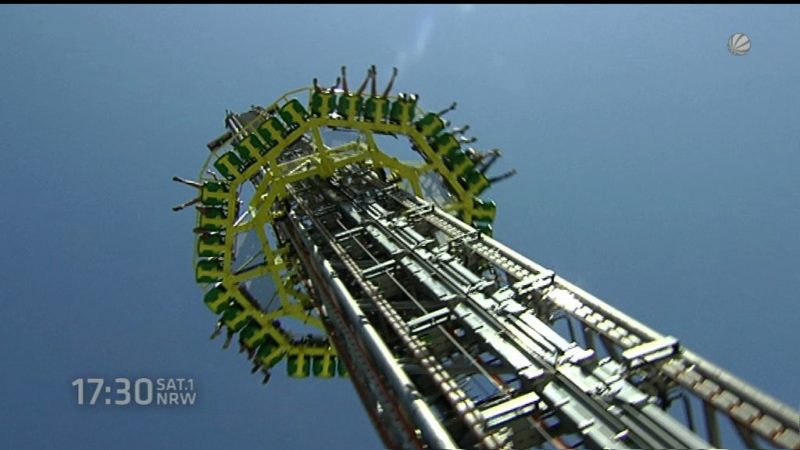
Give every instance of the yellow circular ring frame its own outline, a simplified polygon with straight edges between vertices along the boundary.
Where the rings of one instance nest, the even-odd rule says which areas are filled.
[[[275,322],[280,318],[291,318],[324,331],[323,324],[315,312],[311,298],[297,286],[300,282],[299,265],[292,257],[288,247],[271,241],[264,229],[284,213],[280,203],[287,195],[286,185],[311,177],[329,178],[337,169],[353,164],[387,170],[395,177],[404,180],[415,195],[426,197],[420,179],[427,174],[437,175],[451,195],[443,208],[488,233],[495,215],[495,205],[478,197],[490,184],[460,148],[461,141],[445,129],[447,125],[437,113],[426,113],[416,105],[416,96],[401,94],[389,97],[362,95],[306,87],[288,92],[267,108],[255,108],[256,115],[231,137],[235,145],[223,151],[215,150],[203,166],[201,173],[201,206],[198,210],[196,231],[200,232],[193,261],[197,280],[206,290],[205,301],[211,310],[222,315],[222,321],[230,330],[239,332],[240,343],[255,353],[256,362],[270,368],[283,358],[288,358],[288,375],[296,377],[346,375],[341,363],[337,364],[336,349],[327,341],[308,342],[295,340]],[[238,286],[260,277],[270,277],[281,305],[270,312],[263,310],[255,299],[249,297]],[[424,160],[418,163],[402,161],[380,149],[374,137],[378,135],[406,136]],[[236,267],[235,249],[237,237],[254,231],[259,238],[263,262],[251,266],[249,261]],[[365,138],[332,147],[325,145],[323,129],[352,130]],[[281,158],[285,151],[305,136],[313,151],[293,159]],[[247,204],[247,211],[237,218],[243,186],[250,181],[255,189]],[[308,110],[294,97],[302,92],[308,95]],[[211,162],[222,178],[208,176],[208,169]]]

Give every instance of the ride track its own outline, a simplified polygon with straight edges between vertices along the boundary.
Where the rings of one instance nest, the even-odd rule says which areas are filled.
[[[269,379],[270,369],[286,357],[288,374],[293,377],[349,375],[383,441],[391,448],[461,447],[498,448],[539,446],[548,443],[556,448],[579,446],[613,448],[720,447],[724,437],[717,416],[727,418],[744,445],[800,449],[800,414],[683,347],[675,337],[664,336],[491,238],[496,204],[479,197],[495,181],[484,174],[498,157],[463,148],[465,129],[452,130],[440,113],[426,112],[418,106],[416,94],[376,95],[374,87],[369,95],[343,89],[302,88],[288,92],[268,107],[225,116],[228,131],[207,145],[211,151],[197,182],[174,178],[200,189],[198,198],[175,209],[197,203],[197,249],[193,259],[197,282],[205,288],[204,302],[219,318],[217,330],[228,329],[228,343],[238,331],[241,347]],[[401,161],[380,147],[378,136],[405,137],[422,162]],[[325,137],[342,131],[355,132],[357,138],[340,145],[328,145]],[[256,298],[255,281],[269,279],[274,298]],[[701,407],[705,425],[705,439],[693,415]],[[670,414],[677,404],[682,404],[683,424]],[[303,327],[322,331],[297,338]],[[307,93],[306,107],[293,96]],[[247,249],[252,235],[258,249]]]
[[[288,257],[289,247],[279,243],[264,229],[285,213],[280,202],[287,197],[287,185],[312,177],[328,178],[338,169],[360,163],[379,170],[387,169],[392,176],[407,181],[414,195],[426,198],[421,181],[427,174],[435,175],[452,195],[440,206],[490,235],[496,212],[495,203],[478,197],[492,184],[461,148],[462,139],[455,133],[444,131],[448,123],[441,118],[442,113],[427,113],[418,106],[416,95],[381,96],[348,94],[341,90],[306,87],[287,92],[266,108],[254,107],[255,115],[223,140],[238,143],[220,155],[217,147],[203,166],[199,177],[202,184],[197,219],[197,248],[193,262],[198,282],[207,288],[204,301],[230,331],[240,332],[240,343],[255,354],[265,368],[271,368],[286,356],[289,376],[302,377],[309,375],[309,361],[313,361],[313,375],[321,377],[333,376],[337,361],[335,348],[323,340],[295,340],[275,320],[289,318],[324,331],[323,325],[313,308],[310,296],[298,288],[297,261]],[[407,137],[411,147],[424,157],[423,164],[404,162],[384,152],[376,142],[375,134]],[[269,312],[262,311],[257,300],[242,286],[249,281],[264,276],[271,277],[281,306]],[[258,234],[264,260],[254,266],[252,259],[237,267],[235,253],[236,237],[252,231]],[[358,131],[367,142],[352,142],[333,147],[326,145],[322,134],[324,129]],[[311,150],[296,157],[283,157],[305,138],[310,138]],[[249,181],[256,187],[249,201],[242,199],[242,188]],[[230,211],[238,211],[240,202],[249,204],[247,213],[237,219]],[[294,96],[302,93],[308,94],[307,110]],[[208,167],[211,162],[223,179],[209,174]],[[346,376],[345,366],[338,364],[338,374]]]

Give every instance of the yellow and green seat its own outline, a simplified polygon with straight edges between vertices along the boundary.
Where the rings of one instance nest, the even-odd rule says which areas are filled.
[[[346,119],[357,119],[360,115],[363,104],[363,99],[360,95],[349,93],[351,94],[342,94],[339,98],[337,106],[337,113]]]
[[[220,156],[214,163],[214,166],[221,175],[228,180],[233,181],[241,175],[245,164],[235,151],[229,151]]]
[[[460,176],[475,168],[474,162],[460,149],[454,149],[443,158],[445,164],[455,176]]]
[[[484,234],[490,237],[494,236],[493,235],[493,228],[491,224],[491,223],[483,221],[473,221],[473,227],[474,227],[479,230]]]
[[[292,99],[281,107],[279,113],[281,117],[291,130],[295,129],[306,122],[309,116],[307,111],[297,99]]]
[[[223,312],[222,315],[222,320],[225,324],[229,328],[235,331],[238,331],[244,327],[250,319],[249,315],[242,306],[235,300],[230,302]]]
[[[477,197],[475,197],[473,201],[473,213],[472,213],[474,220],[478,220],[488,222],[490,223],[493,222],[496,216],[496,202],[489,200],[490,201],[485,201]]]
[[[226,203],[228,199],[229,191],[227,183],[215,181],[204,181],[202,187],[201,186],[200,199],[201,203],[208,206],[222,205]]]
[[[303,345],[299,345],[294,348],[299,349],[294,353],[290,353],[287,358],[287,373],[290,377],[299,378],[304,378],[309,376],[311,367],[311,357],[305,353],[306,347]]]
[[[378,123],[385,121],[389,115],[390,103],[387,98],[380,96],[369,96],[365,102],[364,115],[365,120],[369,122]]]
[[[472,169],[457,179],[464,188],[473,195],[478,195],[487,189],[490,185],[488,178],[479,171],[474,169]]]
[[[217,314],[221,314],[225,309],[230,301],[230,297],[224,287],[221,283],[218,283],[204,295],[204,302],[213,313]]]
[[[270,368],[277,364],[283,357],[286,353],[283,349],[275,340],[268,336],[258,348],[256,352],[256,359],[267,368]]]
[[[219,233],[204,233],[199,235],[197,241],[197,255],[200,257],[214,257],[218,258],[223,256],[225,249],[225,234]]]
[[[457,138],[451,133],[442,133],[431,143],[433,151],[441,156],[447,155],[455,151],[460,151],[460,144]]]
[[[417,101],[416,96],[407,96],[398,97],[392,104],[390,110],[390,121],[396,124],[404,125],[405,124],[409,124],[413,121],[415,114],[415,110]]]
[[[198,259],[196,266],[196,281],[199,283],[212,283],[221,281],[223,277],[223,264],[221,259]]]
[[[335,111],[337,102],[336,101],[336,97],[334,93],[329,91],[315,91],[311,94],[310,103],[311,114],[316,117],[328,117],[328,115]]]
[[[248,321],[239,333],[239,340],[241,344],[250,349],[255,349],[265,340],[265,335],[261,334],[257,334],[263,329],[259,322],[255,320]]]
[[[257,131],[258,135],[267,143],[267,149],[270,149],[284,140],[288,132],[282,122],[276,116],[271,116],[264,121],[259,127]]]
[[[244,164],[248,166],[257,160],[259,155],[263,155],[268,151],[256,135],[251,134],[243,139],[234,149],[240,157],[241,161],[248,161],[253,160],[249,163]]]
[[[336,372],[337,359],[335,355],[330,352],[326,352],[324,355],[315,355],[312,360],[312,369],[314,377],[329,378],[335,376]]]
[[[414,123],[416,128],[424,137],[430,141],[435,141],[436,136],[446,127],[445,121],[437,113],[430,112]]]
[[[221,231],[225,230],[228,224],[227,213],[225,209],[221,207],[206,207],[198,209],[199,217],[199,228],[204,231]]]

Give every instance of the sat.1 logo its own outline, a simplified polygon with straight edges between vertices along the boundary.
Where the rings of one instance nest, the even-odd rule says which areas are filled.
[[[729,50],[733,55],[740,56],[745,55],[749,51],[751,47],[751,43],[750,38],[746,34],[737,32],[730,36],[728,41],[727,46]]]

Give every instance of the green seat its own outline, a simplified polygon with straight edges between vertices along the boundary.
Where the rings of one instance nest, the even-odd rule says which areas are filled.
[[[229,303],[230,299],[225,288],[219,283],[205,294],[204,299],[204,303],[216,314],[222,313]]]
[[[214,181],[204,181],[202,186],[200,195],[201,203],[210,206],[223,205],[227,203],[229,191],[226,183]]]
[[[399,97],[392,103],[390,111],[390,121],[397,124],[408,124],[412,122],[414,118],[417,100],[416,96],[407,96]]]
[[[239,177],[241,174],[245,163],[235,152],[229,151],[222,155],[215,161],[214,166],[221,175],[225,178],[232,181]]]
[[[311,362],[311,358],[304,354],[304,348],[300,347],[300,354],[290,354],[287,358],[287,373],[290,377],[299,378],[304,378],[310,376]]]
[[[256,352],[256,359],[260,361],[265,367],[270,368],[277,364],[283,357],[285,353],[281,351],[277,342],[269,336],[265,336],[265,340],[258,348]]]
[[[337,108],[337,113],[345,119],[349,119],[352,118],[357,119],[360,115],[363,104],[363,99],[360,95],[352,94],[344,94],[339,97]]]
[[[239,154],[241,161],[255,161],[258,155],[262,155],[266,153],[266,149],[259,138],[255,135],[251,134],[242,140],[234,149]],[[250,166],[246,162],[245,165]]]
[[[458,148],[447,153],[443,158],[448,168],[455,167],[463,163],[465,159],[469,159],[467,155],[464,151]]]
[[[227,213],[225,209],[220,207],[205,207],[207,208],[198,209],[199,217],[199,228],[205,231],[221,231],[225,230],[228,224]]]
[[[390,103],[385,97],[379,96],[369,96],[365,102],[364,117],[366,121],[377,123],[380,123],[386,120],[389,115]]]
[[[492,237],[493,235],[493,228],[491,224],[487,222],[481,221],[474,221],[473,226],[486,236]]]
[[[432,143],[432,148],[434,152],[441,156],[447,155],[455,151],[460,150],[460,144],[456,137],[451,133],[443,133],[438,135]]]
[[[337,358],[332,354],[326,354],[324,355],[318,355],[313,357],[312,363],[314,376],[324,378],[328,378],[333,377],[336,373]]]
[[[248,315],[240,304],[235,301],[231,301],[223,312],[221,319],[225,324],[229,328],[237,332],[245,326],[249,319]]]
[[[200,257],[222,257],[225,249],[225,235],[220,233],[210,234],[212,233],[206,233],[198,235],[197,246],[197,255]]]
[[[444,120],[436,113],[428,113],[415,123],[416,129],[429,140],[435,140],[435,137],[445,128],[446,124]]]
[[[452,173],[456,176],[459,177],[472,170],[474,170],[474,166],[473,162],[469,159],[465,159],[461,164],[456,166],[452,169]]]
[[[262,325],[255,320],[249,320],[244,326],[239,333],[239,340],[241,344],[248,348],[257,348],[264,340],[263,336],[255,341],[251,340],[258,332],[262,330]]]
[[[478,195],[488,188],[490,184],[487,178],[480,172],[474,169],[468,171],[458,179],[462,186],[472,195]]]
[[[314,91],[310,98],[310,107],[312,115],[316,117],[326,117],[336,109],[336,96],[332,92],[324,91]]]
[[[217,259],[199,259],[196,266],[196,279],[198,283],[212,283],[221,281],[223,274],[223,265],[221,260]]]
[[[281,107],[279,113],[281,117],[291,129],[295,129],[306,122],[308,118],[308,112],[297,99],[292,99]]]
[[[496,203],[493,201],[485,201],[477,197],[473,201],[473,217],[475,220],[479,220],[491,223],[493,222],[496,216]]]
[[[287,134],[287,130],[277,117],[271,116],[264,121],[259,127],[257,131],[267,144],[270,149],[279,143],[283,141]]]
[[[452,172],[456,177],[463,175],[469,171],[473,170],[475,165],[471,159],[459,148],[449,151],[448,155],[443,158],[444,163]]]

